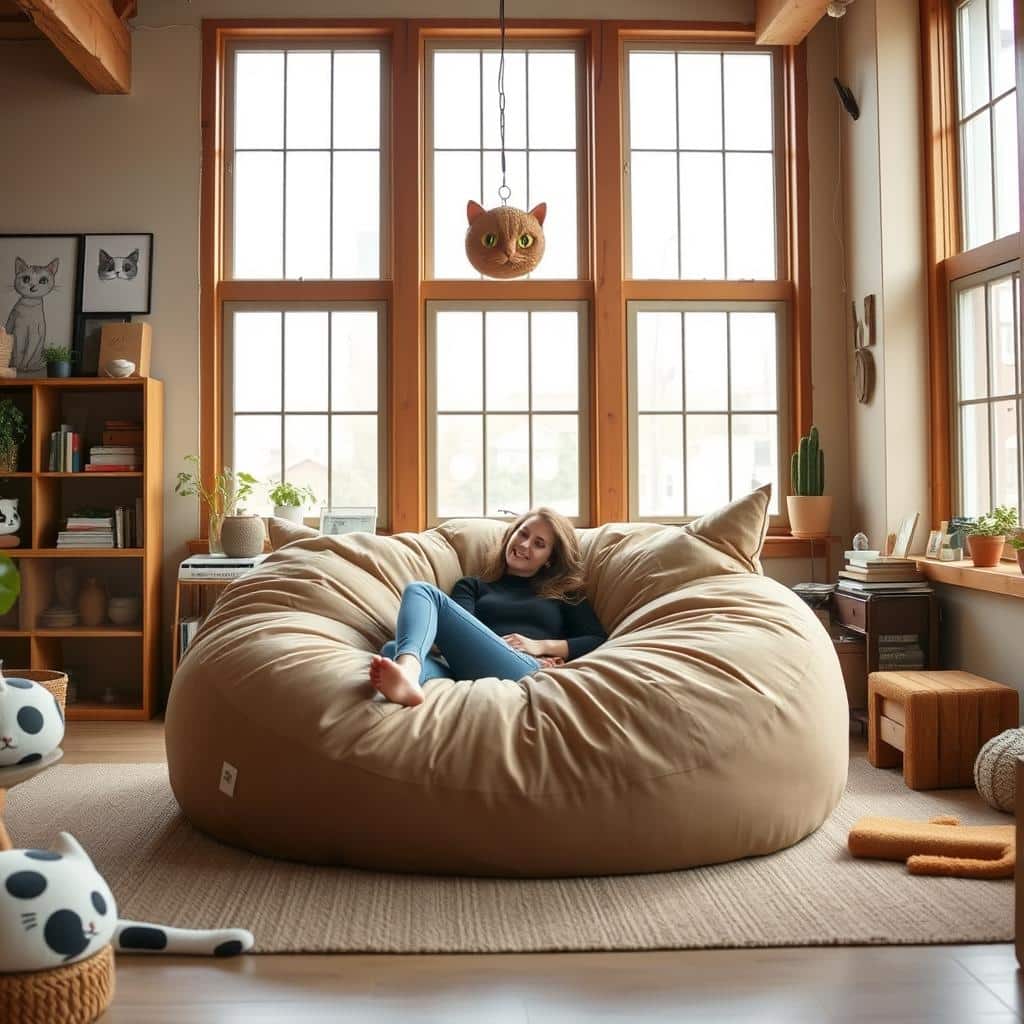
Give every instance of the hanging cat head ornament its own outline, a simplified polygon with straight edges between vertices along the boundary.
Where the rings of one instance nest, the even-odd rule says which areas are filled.
[[[536,269],[545,251],[543,225],[546,214],[546,203],[540,203],[528,212],[505,205],[486,210],[477,202],[470,200],[467,206],[468,228],[465,241],[466,255],[472,266],[486,277],[505,279],[521,277]]]

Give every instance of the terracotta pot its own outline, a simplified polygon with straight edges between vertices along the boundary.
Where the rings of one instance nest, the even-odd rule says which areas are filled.
[[[262,553],[266,534],[263,518],[256,515],[237,515],[235,516],[225,516],[221,525],[220,539],[224,554],[231,558],[249,557]]]
[[[999,563],[1006,539],[1004,535],[988,536],[970,535],[967,539],[968,552],[973,562],[976,567],[995,567]]]
[[[803,539],[829,537],[832,505],[833,499],[831,495],[811,496],[788,495],[787,502],[791,532],[792,536]]]
[[[90,577],[86,581],[78,596],[78,608],[81,625],[87,627],[95,627],[105,623],[107,616],[108,597],[105,589],[95,577]]]
[[[1024,548],[1018,548],[1016,551],[1016,555],[1019,568],[1020,568],[1022,573],[1024,573]]]

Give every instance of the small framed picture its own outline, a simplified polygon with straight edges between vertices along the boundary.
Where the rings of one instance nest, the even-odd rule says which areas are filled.
[[[82,313],[110,314],[116,313],[145,314],[150,312],[152,280],[153,233],[133,234],[88,234],[84,236],[82,271]]]
[[[78,299],[80,240],[79,235],[0,235],[0,325],[14,338],[10,364],[21,378],[45,376],[44,348],[73,347],[74,318]]]
[[[932,530],[929,534],[925,554],[926,558],[940,559],[943,543],[943,532],[940,530]]]
[[[326,507],[321,510],[320,530],[322,535],[338,535],[356,532],[376,533],[377,507]]]
[[[131,314],[114,314],[79,314],[76,320],[74,347],[75,357],[73,369],[76,376],[99,376],[99,357],[102,328],[105,323],[131,323]]]
[[[909,552],[920,513],[916,512],[901,519],[896,534],[892,555],[898,558],[906,558]]]

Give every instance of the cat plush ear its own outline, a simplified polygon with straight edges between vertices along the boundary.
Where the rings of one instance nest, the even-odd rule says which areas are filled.
[[[469,200],[467,206],[467,215],[469,224],[471,224],[480,216],[486,212],[484,208],[478,203],[472,200]]]
[[[15,262],[15,274],[19,275],[23,273],[27,270],[27,264],[21,257],[16,257]]]
[[[47,269],[51,276],[55,276],[57,272],[59,265],[59,258],[53,260],[47,265]]]
[[[547,208],[546,203],[540,203],[531,210],[529,211],[531,216],[535,217],[540,225],[543,225]]]
[[[83,859],[91,863],[91,859],[75,838],[69,833],[61,832],[53,844],[53,850],[67,857]]]

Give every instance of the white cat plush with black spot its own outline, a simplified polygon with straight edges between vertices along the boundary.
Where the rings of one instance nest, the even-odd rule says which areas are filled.
[[[14,849],[0,852],[0,973],[48,970],[87,959],[111,942],[115,951],[199,955],[225,957],[247,952],[255,944],[252,934],[245,929],[189,930],[117,919],[116,903],[108,886],[78,842],[69,833],[60,833],[54,851]]]
[[[33,681],[18,677],[4,677],[0,660],[0,769],[14,765],[26,765],[40,760],[46,755],[57,749],[64,737],[65,723],[57,700],[48,690]]]

